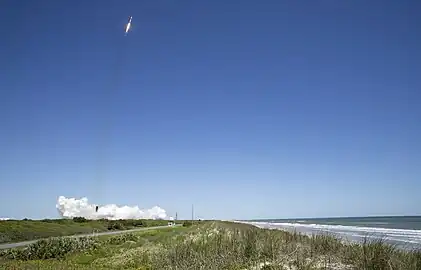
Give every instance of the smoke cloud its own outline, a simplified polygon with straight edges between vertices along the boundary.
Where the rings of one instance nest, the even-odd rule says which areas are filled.
[[[56,207],[62,217],[66,218],[81,217],[88,219],[108,219],[112,220],[125,219],[173,219],[169,217],[168,218],[165,210],[157,206],[150,208],[152,209],[142,210],[137,206],[132,207],[128,206],[122,206],[120,207],[114,204],[102,205],[98,205],[98,211],[96,212],[97,205],[88,203],[88,199],[85,197],[80,199],[72,198],[67,198],[63,196],[59,196]]]

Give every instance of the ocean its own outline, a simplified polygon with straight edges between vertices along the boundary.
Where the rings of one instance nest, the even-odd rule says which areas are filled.
[[[281,229],[291,231],[295,231],[307,234],[313,234],[328,233],[335,236],[349,241],[358,242],[367,238],[373,240],[382,239],[388,243],[404,249],[421,249],[421,216],[399,216],[395,217],[357,217],[335,218],[292,219],[277,219],[255,220],[242,221],[262,228]]]

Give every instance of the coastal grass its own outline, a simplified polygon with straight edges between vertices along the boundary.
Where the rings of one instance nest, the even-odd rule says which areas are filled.
[[[295,269],[299,270],[322,269],[356,269],[379,270],[385,269],[410,270],[421,269],[421,251],[401,250],[386,244],[383,240],[365,241],[360,244],[345,243],[339,239],[327,234],[307,236],[302,234],[277,230],[261,229],[248,225],[236,223],[207,221],[191,224],[181,227],[170,227],[163,229],[121,234],[116,236],[108,236],[85,238],[54,238],[40,241],[23,249],[5,250],[0,255],[0,269],[163,269],[225,269],[229,270],[252,269]]]
[[[167,225],[169,221],[159,220],[114,220],[112,221],[103,219],[99,220],[89,220],[79,217],[71,219],[64,219],[24,220],[8,220],[0,221],[0,244],[7,243],[34,240],[51,237],[66,236],[96,232],[103,232],[113,230],[124,230],[142,227],[147,227]]]

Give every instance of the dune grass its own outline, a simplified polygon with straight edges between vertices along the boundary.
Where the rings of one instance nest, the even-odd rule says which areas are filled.
[[[56,219],[34,220],[12,220],[0,221],[0,243],[6,243],[33,240],[51,237],[75,235],[80,234],[96,232],[102,232],[112,230],[123,230],[141,227],[147,227],[167,225],[168,221],[158,220],[118,220],[114,221],[104,220],[87,220],[83,218],[75,218],[73,219]]]
[[[249,225],[223,222],[201,222],[190,226],[123,234],[116,236],[110,236],[62,240],[62,238],[43,240],[24,249],[3,251],[0,255],[0,268],[13,269],[168,269],[229,269],[233,270],[248,269],[295,269],[299,270],[320,269],[361,269],[380,270],[384,269],[409,270],[421,269],[421,251],[402,251],[381,241],[367,241],[361,244],[347,244],[329,235],[319,235],[307,236],[300,234],[276,230],[260,229]]]

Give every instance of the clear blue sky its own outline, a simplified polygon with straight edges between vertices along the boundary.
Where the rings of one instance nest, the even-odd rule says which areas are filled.
[[[270,218],[421,214],[421,58],[420,1],[318,0],[314,1],[248,0],[181,1],[169,0],[147,1],[6,1],[0,3],[0,177],[1,183],[0,216],[41,218],[58,216],[54,205],[58,196],[87,197],[94,203],[136,204],[147,209],[157,204],[173,215],[177,210],[181,218],[190,218],[191,203],[195,204],[196,214],[206,218]],[[129,15],[133,15],[133,31],[126,37],[122,34]]]

